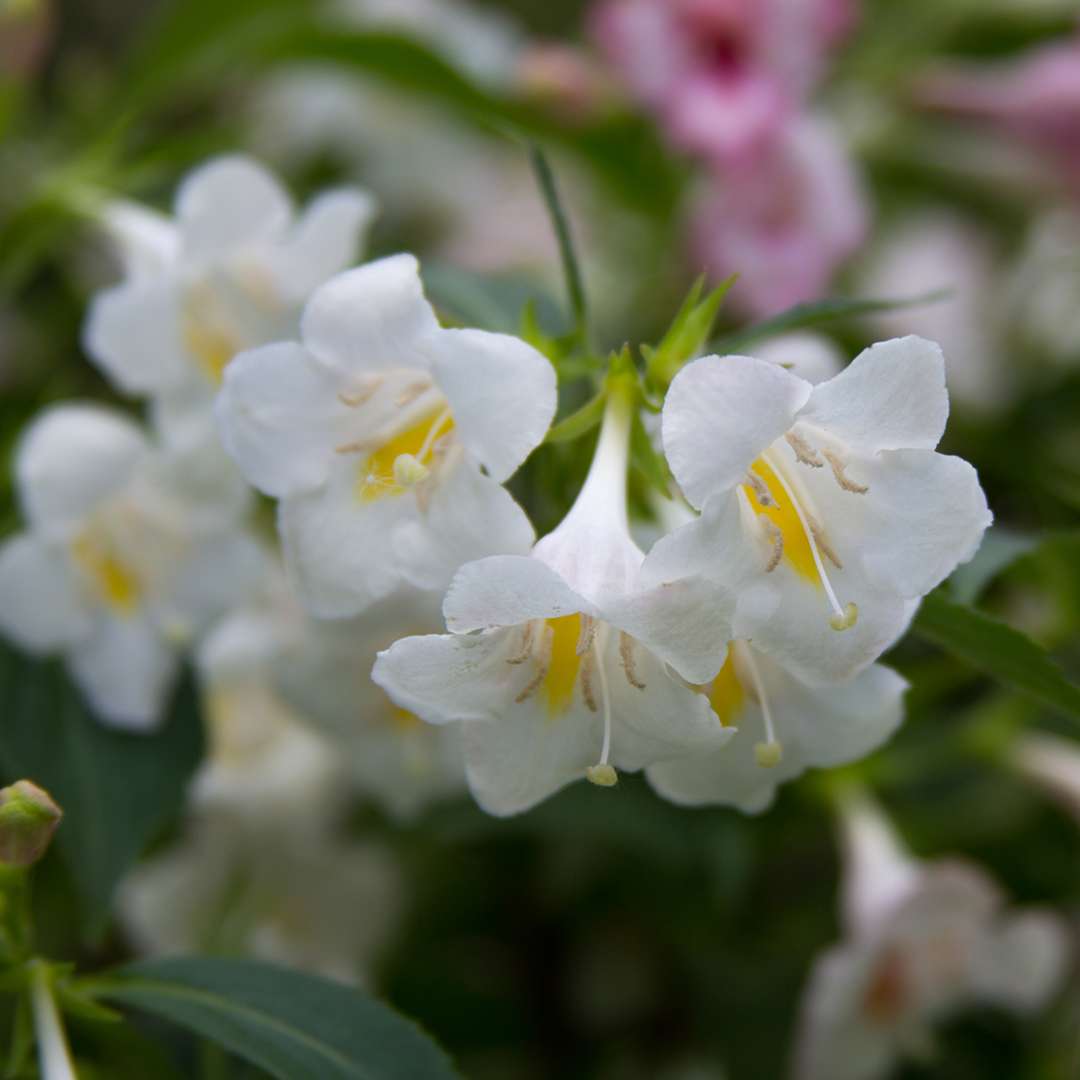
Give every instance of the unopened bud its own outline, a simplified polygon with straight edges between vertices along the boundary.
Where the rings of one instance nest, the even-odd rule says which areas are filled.
[[[0,790],[0,865],[22,868],[31,866],[43,856],[62,817],[61,809],[44,790],[27,780],[22,780]]]
[[[608,764],[597,764],[586,768],[586,777],[592,784],[603,787],[611,787],[616,785],[618,781],[618,776],[615,768]]]
[[[425,480],[429,474],[429,469],[419,461],[416,456],[407,453],[398,455],[394,461],[393,468],[394,477],[397,484],[402,487],[411,487]]]
[[[772,768],[779,764],[782,758],[782,744],[774,739],[766,742],[759,742],[754,746],[755,759],[758,765],[763,768]]]

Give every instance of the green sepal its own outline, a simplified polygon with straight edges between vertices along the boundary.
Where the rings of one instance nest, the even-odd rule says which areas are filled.
[[[709,339],[719,308],[737,277],[732,275],[720,283],[702,299],[706,279],[702,274],[695,281],[665,334],[656,347],[642,346],[641,352],[646,365],[647,382],[662,394],[680,368],[703,352]]]
[[[670,475],[666,462],[654,447],[644,426],[639,409],[635,410],[631,424],[630,445],[630,458],[632,466],[642,475],[648,484],[655,488],[667,498],[671,498]]]

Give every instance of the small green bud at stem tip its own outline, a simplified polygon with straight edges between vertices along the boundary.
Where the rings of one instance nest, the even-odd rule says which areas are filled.
[[[603,787],[611,787],[616,785],[618,781],[618,776],[616,770],[610,764],[598,764],[586,768],[586,778],[595,785]]]
[[[43,856],[62,817],[62,811],[45,791],[29,781],[22,780],[0,790],[0,865],[17,868],[25,868],[34,864]]]

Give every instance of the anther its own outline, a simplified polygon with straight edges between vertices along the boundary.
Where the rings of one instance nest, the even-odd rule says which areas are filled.
[[[367,452],[377,448],[379,444],[369,439],[363,439],[352,442],[343,444],[335,447],[335,453],[344,454]]]
[[[606,787],[614,787],[618,781],[618,775],[615,769],[609,764],[604,763],[590,766],[586,768],[585,773],[589,782],[597,786]]]
[[[851,493],[864,494],[868,492],[868,487],[857,483],[846,476],[846,464],[841,457],[831,450],[825,448],[822,452],[831,467],[835,480],[842,489]]]
[[[529,621],[523,625],[521,643],[518,652],[512,656],[507,658],[507,663],[513,665],[518,665],[523,663],[531,657],[533,644],[535,633],[535,621]]]
[[[832,548],[820,526],[812,519],[808,519],[811,532],[816,543],[821,552],[828,558],[837,569],[843,569],[843,564]]]
[[[792,449],[799,463],[816,468],[823,467],[824,463],[818,454],[804,438],[790,430],[784,437]]]
[[[543,682],[549,670],[554,636],[554,630],[546,623],[540,645],[537,670],[532,679],[515,698],[515,703],[522,703],[531,697],[537,690]]]
[[[777,504],[768,489],[764,481],[753,471],[749,470],[746,475],[746,483],[750,486],[759,505],[763,507],[775,507]]]
[[[370,376],[361,388],[352,392],[341,392],[337,395],[340,402],[348,407],[357,407],[367,402],[377,391],[383,383],[383,376]]]
[[[782,530],[770,519],[763,517],[759,519],[765,531],[772,546],[770,556],[765,568],[766,574],[774,571],[781,561],[784,550],[784,542]]]
[[[643,691],[647,685],[637,677],[634,654],[634,638],[620,630],[619,641],[619,649],[621,664],[628,683],[633,687]]]
[[[430,385],[429,380],[419,380],[407,385],[399,394],[395,400],[395,405],[400,408],[403,408],[411,403],[421,396]]]
[[[580,678],[583,699],[588,709],[594,713],[599,711],[593,690],[593,684],[592,680],[596,664],[595,655],[591,650],[585,654],[581,665]]]
[[[396,457],[393,464],[393,474],[396,482],[400,487],[410,488],[422,482],[430,475],[430,471],[415,455],[404,453]]]
[[[580,618],[580,631],[575,650],[577,656],[583,656],[592,649],[596,635],[596,620],[591,616],[582,614]]]
[[[832,628],[837,631],[842,631],[851,628],[856,624],[858,616],[858,608],[855,602],[847,602],[842,612],[835,614],[830,618],[829,623]]]

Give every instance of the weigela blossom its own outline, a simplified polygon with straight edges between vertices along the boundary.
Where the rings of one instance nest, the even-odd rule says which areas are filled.
[[[974,553],[991,518],[977,475],[968,462],[933,451],[944,430],[948,408],[942,353],[934,343],[910,336],[871,346],[838,376],[814,386],[772,363],[745,356],[707,357],[691,362],[673,380],[663,408],[662,437],[669,464],[688,501],[702,511],[701,517],[657,543],[643,569],[651,585],[706,573],[738,596],[733,636],[748,640],[805,684],[816,685],[850,678],[869,664],[904,631],[921,597]]]
[[[298,219],[289,196],[271,173],[247,157],[227,156],[206,163],[187,176],[176,196],[175,221],[135,204],[115,203],[107,208],[102,221],[117,244],[127,279],[96,296],[91,305],[83,336],[88,354],[123,392],[152,398],[162,430],[176,438],[199,437],[212,398],[219,387],[224,370],[238,352],[257,345],[294,336],[301,307],[316,286],[350,264],[373,213],[373,200],[363,191],[345,188],[322,193]]]
[[[442,630],[440,593],[401,589],[352,620],[308,621],[302,634],[277,656],[272,677],[278,692],[323,733],[339,765],[350,773],[355,791],[373,798],[397,819],[411,819],[434,802],[466,790],[460,733],[455,725],[430,726],[395,704],[369,676],[378,651],[409,634]]]
[[[921,864],[906,854],[882,814],[865,797],[851,800],[842,811],[847,863],[842,889],[845,942],[827,951],[816,964],[805,993],[793,1074],[800,1080],[874,1080],[889,1074],[900,1057],[925,1055],[930,1046],[932,1023],[969,1005],[986,1003],[1023,1012],[1038,1009],[1060,984],[1068,959],[1067,929],[1055,915],[1032,911],[1006,916],[1000,891],[977,867],[952,860]]]
[[[639,588],[636,581],[643,555],[630,536],[626,508],[626,474],[631,407],[623,392],[612,389],[597,449],[584,486],[565,520],[526,556],[494,556],[465,565],[454,578],[443,605],[449,634],[406,638],[379,655],[372,676],[397,704],[432,724],[463,721],[467,779],[479,804],[500,816],[528,809],[565,785],[583,777],[606,787],[616,782],[616,769],[637,770],[658,760],[719,747],[731,736],[711,710],[707,697],[686,684],[711,680],[723,663],[731,602],[726,593],[704,581],[686,581],[650,590]]]
[[[216,445],[180,452],[155,449],[137,425],[118,413],[95,405],[54,406],[40,415],[22,436],[14,458],[17,488],[29,528],[0,546],[0,629],[22,647],[37,654],[63,652],[74,680],[103,721],[122,727],[149,728],[158,721],[184,645],[258,578],[262,554],[236,524],[248,506],[248,492]]]
[[[543,438],[555,410],[555,372],[545,357],[515,337],[469,329],[442,329],[424,296],[415,258],[400,254],[340,275],[318,289],[304,310],[300,343],[276,343],[242,354],[228,367],[216,410],[224,444],[251,483],[280,500],[279,524],[287,565],[309,611],[320,617],[353,616],[405,583],[422,588],[442,588],[462,562],[491,553],[527,550],[534,536],[527,517],[501,485]]]

